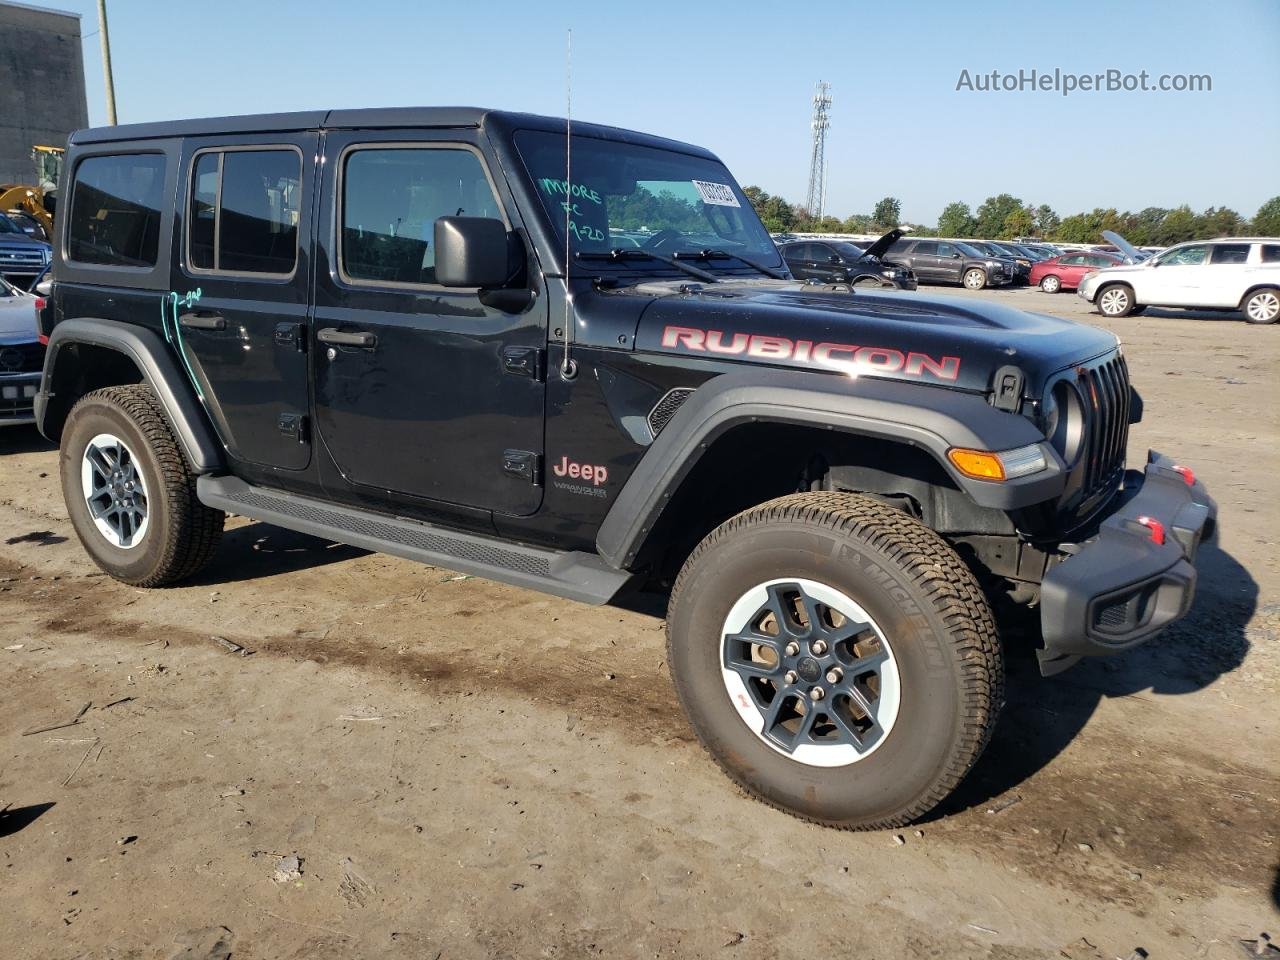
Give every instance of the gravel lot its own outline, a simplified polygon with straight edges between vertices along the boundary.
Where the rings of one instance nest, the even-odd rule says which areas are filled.
[[[1280,821],[1280,571],[1276,559],[1280,329],[1250,327],[1232,316],[1157,310],[1116,322],[1148,415],[1130,436],[1132,461],[1154,446],[1192,464],[1221,504],[1221,539],[1202,553],[1200,594],[1191,618],[1145,649],[1042,681],[1026,651],[1012,651],[1009,705],[992,746],[956,798],[917,830],[853,835],[807,825],[742,797],[691,739],[666,675],[661,619],[644,613],[590,608],[233,519],[217,560],[196,583],[162,591],[136,591],[98,574],[76,543],[56,485],[56,453],[29,428],[0,433],[0,807],[0,951],[6,958],[220,958],[219,938],[240,958],[769,957],[808,953],[867,958],[1127,958],[1140,947],[1153,959],[1240,956],[1239,940],[1280,933],[1277,826]],[[965,294],[1078,318],[1090,316],[1079,298],[1025,290]],[[23,731],[68,721],[91,702],[78,724],[23,736]],[[300,857],[300,876],[277,871],[285,854]],[[253,652],[241,657],[210,638],[216,635]]]

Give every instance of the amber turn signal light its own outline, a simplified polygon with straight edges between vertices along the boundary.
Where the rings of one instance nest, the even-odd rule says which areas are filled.
[[[969,477],[986,480],[1004,480],[1006,476],[1002,461],[995,453],[961,448],[952,448],[948,453],[948,457],[960,472]]]

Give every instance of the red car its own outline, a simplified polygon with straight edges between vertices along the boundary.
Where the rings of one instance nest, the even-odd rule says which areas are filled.
[[[1108,253],[1098,252],[1073,252],[1033,264],[1028,279],[1028,284],[1038,284],[1041,290],[1047,293],[1056,293],[1063,289],[1075,289],[1085,274],[1093,270],[1119,265],[1125,262],[1122,258]]]

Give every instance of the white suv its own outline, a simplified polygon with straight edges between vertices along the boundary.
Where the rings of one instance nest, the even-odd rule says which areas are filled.
[[[1173,246],[1143,261],[1087,273],[1078,286],[1078,295],[1097,305],[1098,312],[1108,317],[1122,317],[1152,306],[1240,309],[1249,323],[1267,324],[1280,319],[1280,238],[1230,238],[1207,241],[1193,241]]]

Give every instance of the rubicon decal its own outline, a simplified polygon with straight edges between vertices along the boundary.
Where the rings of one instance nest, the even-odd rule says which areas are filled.
[[[552,472],[558,477],[567,477],[571,479],[579,479],[597,486],[603,485],[607,481],[608,475],[607,467],[600,465],[582,464],[569,460],[565,455],[558,464],[553,465]]]
[[[721,331],[667,325],[662,335],[662,347],[697,353],[730,356],[745,356],[761,360],[779,360],[811,365],[856,375],[892,374],[949,381],[958,380],[961,358],[953,356],[936,357],[913,351],[906,352],[890,347],[857,345],[824,341],[794,340],[784,337],[742,333],[726,334]]]

